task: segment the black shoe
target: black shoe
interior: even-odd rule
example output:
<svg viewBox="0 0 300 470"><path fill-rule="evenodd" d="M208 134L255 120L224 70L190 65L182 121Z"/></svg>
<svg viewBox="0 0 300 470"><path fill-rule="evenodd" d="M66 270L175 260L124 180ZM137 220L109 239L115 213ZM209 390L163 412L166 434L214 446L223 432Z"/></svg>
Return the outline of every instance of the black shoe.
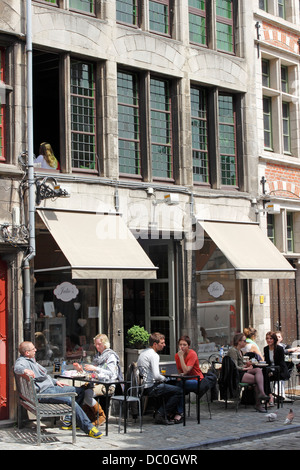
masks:
<svg viewBox="0 0 300 470"><path fill-rule="evenodd" d="M163 417L160 413L157 412L156 416L155 417L155 424L171 425L176 423L173 422L175 421L172 421Z"/></svg>

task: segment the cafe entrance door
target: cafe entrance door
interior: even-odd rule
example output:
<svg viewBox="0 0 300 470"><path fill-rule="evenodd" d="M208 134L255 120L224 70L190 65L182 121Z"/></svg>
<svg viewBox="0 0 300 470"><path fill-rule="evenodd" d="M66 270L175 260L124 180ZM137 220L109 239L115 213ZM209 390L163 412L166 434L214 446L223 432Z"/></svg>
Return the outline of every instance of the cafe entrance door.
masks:
<svg viewBox="0 0 300 470"><path fill-rule="evenodd" d="M273 331L281 330L285 344L292 345L293 341L299 340L299 323L296 296L296 283L294 279L272 279L270 282L270 297L271 319L271 323Z"/></svg>

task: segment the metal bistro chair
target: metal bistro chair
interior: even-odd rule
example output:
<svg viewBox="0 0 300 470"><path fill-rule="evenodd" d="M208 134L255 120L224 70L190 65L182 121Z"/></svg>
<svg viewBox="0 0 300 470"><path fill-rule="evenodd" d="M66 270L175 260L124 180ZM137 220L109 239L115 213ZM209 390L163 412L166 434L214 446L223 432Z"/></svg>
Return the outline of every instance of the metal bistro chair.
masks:
<svg viewBox="0 0 300 470"><path fill-rule="evenodd" d="M140 384L139 381L140 380L137 365L136 363L132 363L130 367L131 370L130 375L130 386L127 390L125 387L124 395L113 395L111 398L112 401L117 401L119 404L119 423L118 432L120 433L121 422L122 416L122 410L124 406L124 413L128 413L130 406L137 404L138 406L138 411L140 426L140 432L142 432L142 401L144 389L144 383ZM126 430L124 427L124 433Z"/></svg>
<svg viewBox="0 0 300 470"><path fill-rule="evenodd" d="M202 372L204 376L210 370L212 366L209 360L203 359L204 360L199 360L199 365ZM210 403L209 396L209 392L204 393L206 396L208 409L210 417L210 420L212 417ZM194 392L189 392L185 395L188 395L188 416L190 416L191 394ZM201 397L195 392L197 402L197 406L199 410L199 415L200 413L200 403Z"/></svg>

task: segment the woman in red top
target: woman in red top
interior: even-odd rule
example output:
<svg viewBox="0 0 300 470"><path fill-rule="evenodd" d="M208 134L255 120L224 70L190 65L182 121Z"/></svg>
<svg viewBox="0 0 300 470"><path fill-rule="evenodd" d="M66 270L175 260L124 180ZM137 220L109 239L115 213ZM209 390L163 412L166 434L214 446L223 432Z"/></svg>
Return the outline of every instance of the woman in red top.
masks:
<svg viewBox="0 0 300 470"><path fill-rule="evenodd" d="M209 371L204 377L199 366L199 362L197 354L193 349L190 349L191 341L189 336L185 335L180 337L178 344L179 350L175 355L175 359L178 372L179 373L185 376L200 376L200 392L199 390L200 397L204 395L207 391L215 386L217 381L217 377L213 372ZM193 392L197 393L197 382L198 382L196 378L192 378L185 381L185 389L186 393ZM183 414L183 398L178 410L179 414ZM183 381L180 381L181 386Z"/></svg>

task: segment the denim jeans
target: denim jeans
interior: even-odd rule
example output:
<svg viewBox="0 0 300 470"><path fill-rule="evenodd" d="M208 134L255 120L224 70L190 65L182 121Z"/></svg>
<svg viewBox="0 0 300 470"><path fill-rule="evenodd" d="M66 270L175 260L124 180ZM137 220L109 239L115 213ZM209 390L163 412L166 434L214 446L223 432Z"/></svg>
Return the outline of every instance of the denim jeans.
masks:
<svg viewBox="0 0 300 470"><path fill-rule="evenodd" d="M82 395L83 391L81 387L65 386L62 387L58 386L54 386L46 389L43 393L52 394L56 394L70 392L75 392L79 395L75 398L76 402L75 404L76 422L78 426L79 426L81 430L88 434L93 425L83 410L78 403L82 400ZM51 398L47 397L45 398L40 398L39 401L46 403L66 403L71 405L71 397L55 397Z"/></svg>
<svg viewBox="0 0 300 470"><path fill-rule="evenodd" d="M182 395L182 390L179 386L171 385L165 383L161 383L151 388L151 390L147 393L151 397L163 397L165 401L161 405L157 410L162 416L174 414L178 411L178 406L180 402Z"/></svg>
<svg viewBox="0 0 300 470"><path fill-rule="evenodd" d="M200 382L199 389L199 397L202 397L208 390L213 388L214 387L215 387L217 381L217 377L212 372L208 372L205 376ZM198 381L199 380L191 379L189 380L185 380L185 392L186 394L190 392L192 392L197 393ZM179 406L178 411L179 413L183 413L184 400L183 394ZM183 387L183 381L180 381L180 386Z"/></svg>

